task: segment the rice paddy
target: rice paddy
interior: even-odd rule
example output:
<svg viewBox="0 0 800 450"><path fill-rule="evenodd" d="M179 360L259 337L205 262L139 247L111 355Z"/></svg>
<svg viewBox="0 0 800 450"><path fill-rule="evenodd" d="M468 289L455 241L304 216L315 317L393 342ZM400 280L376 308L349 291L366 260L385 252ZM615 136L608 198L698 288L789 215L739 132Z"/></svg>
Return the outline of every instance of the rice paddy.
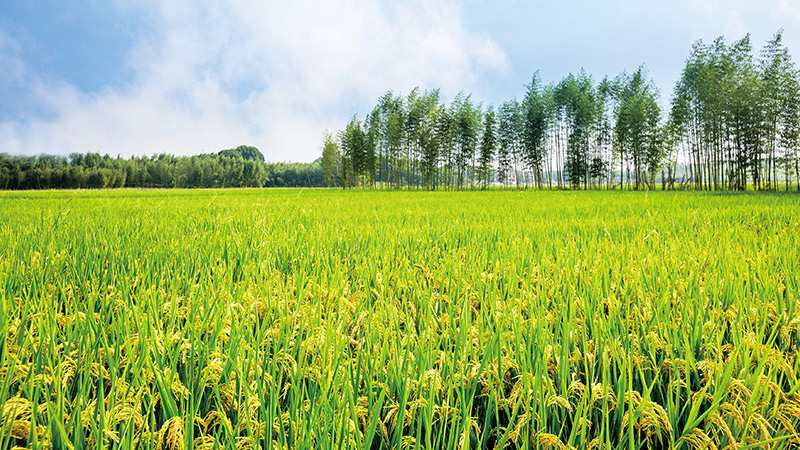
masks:
<svg viewBox="0 0 800 450"><path fill-rule="evenodd" d="M40 192L0 193L0 286L2 337L0 344L0 448L87 449L528 449L693 449L800 448L800 197L795 195L650 192L397 192L253 189L245 190Z"/></svg>

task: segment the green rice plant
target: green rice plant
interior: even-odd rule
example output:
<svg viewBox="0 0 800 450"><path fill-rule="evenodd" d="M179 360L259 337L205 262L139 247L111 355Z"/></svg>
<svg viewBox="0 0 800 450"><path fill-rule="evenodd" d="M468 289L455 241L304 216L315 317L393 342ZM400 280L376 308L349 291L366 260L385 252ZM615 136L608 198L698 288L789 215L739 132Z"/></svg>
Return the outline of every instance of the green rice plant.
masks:
<svg viewBox="0 0 800 450"><path fill-rule="evenodd" d="M472 449L695 449L800 448L800 294L800 198L794 195L651 192L394 192L253 189L229 190L0 193L0 412L0 450L22 447L50 449Z"/></svg>

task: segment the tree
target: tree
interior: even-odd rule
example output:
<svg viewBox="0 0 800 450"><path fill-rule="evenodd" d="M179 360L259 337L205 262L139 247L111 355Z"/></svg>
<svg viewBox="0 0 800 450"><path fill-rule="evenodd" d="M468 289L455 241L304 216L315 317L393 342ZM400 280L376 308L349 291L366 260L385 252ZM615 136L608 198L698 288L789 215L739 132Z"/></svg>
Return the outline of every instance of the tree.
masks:
<svg viewBox="0 0 800 450"><path fill-rule="evenodd" d="M644 67L639 67L635 73L629 76L623 73L617 80L619 87L619 98L615 115L615 144L621 163L625 161L632 162L635 184L635 188L639 189L641 183L647 181L653 181L653 176L663 161L664 149L663 130L660 125L661 117L661 111L657 101L657 92L651 81L645 81ZM621 175L624 170L621 166ZM646 179L647 174L652 176Z"/></svg>
<svg viewBox="0 0 800 450"><path fill-rule="evenodd" d="M222 150L218 153L220 156L224 156L232 158L241 158L247 160L258 161L263 163L265 160L264 156L257 148L252 146L241 145L234 149L228 149Z"/></svg>
<svg viewBox="0 0 800 450"><path fill-rule="evenodd" d="M405 135L408 149L408 187L424 185L431 189L436 185L439 155L439 138L437 130L439 91L435 90L420 93L419 89L414 89L407 98L406 109Z"/></svg>
<svg viewBox="0 0 800 450"><path fill-rule="evenodd" d="M322 160L321 162L324 179L327 187L335 186L336 176L338 169L338 163L340 158L338 145L331 133L326 131L323 135L322 154Z"/></svg>
<svg viewBox="0 0 800 450"><path fill-rule="evenodd" d="M567 140L564 168L567 177L572 187L579 187L582 181L588 187L589 169L589 151L592 134L596 126L597 116L596 95L591 77L582 71L577 77L571 74L564 78L556 87L554 94L554 98L559 116L564 123Z"/></svg>
<svg viewBox="0 0 800 450"><path fill-rule="evenodd" d="M480 179L483 183L483 189L486 189L488 184L495 152L497 146L496 123L495 113L491 105L483 116L483 130L480 147L479 168L479 173Z"/></svg>
<svg viewBox="0 0 800 450"><path fill-rule="evenodd" d="M439 176L439 184L445 186L449 187L453 185L452 174L453 174L455 125L454 113L451 108L448 108L444 105L438 105L435 114L435 128L436 138L439 148L439 164L441 168Z"/></svg>
<svg viewBox="0 0 800 450"><path fill-rule="evenodd" d="M551 122L548 93L543 87L537 71L531 82L527 87L527 91L521 107L521 134L524 158L526 164L533 174L537 187L541 187L543 183L543 167L547 153L546 140Z"/></svg>
<svg viewBox="0 0 800 450"><path fill-rule="evenodd" d="M509 174L513 167L515 184L519 187L519 166L522 130L522 120L520 112L520 105L515 99L502 104L499 109L498 132L498 170L501 176L502 181L507 183Z"/></svg>
<svg viewBox="0 0 800 450"><path fill-rule="evenodd" d="M479 108L472 104L470 97L459 94L454 101L452 105L454 120L454 133L456 152L455 159L458 176L458 188L463 188L465 182L472 182L466 178L474 176L474 156L477 148L479 128L481 121L481 113ZM468 172L471 164L473 168L473 173Z"/></svg>
<svg viewBox="0 0 800 450"><path fill-rule="evenodd" d="M359 178L364 174L366 166L366 136L361 123L354 116L348 124L345 130L341 132L339 137L341 152L341 168L343 188L359 186Z"/></svg>
<svg viewBox="0 0 800 450"><path fill-rule="evenodd" d="M422 183L430 189L436 189L438 178L439 154L441 146L440 137L437 127L439 123L439 115L441 112L439 105L439 90L435 90L424 93L420 100L422 111L422 117L416 134L417 144L421 155L420 163Z"/></svg>
<svg viewBox="0 0 800 450"><path fill-rule="evenodd" d="M766 115L764 124L765 152L767 156L765 177L768 189L777 189L779 166L783 166L787 189L792 165L797 171L798 121L800 117L797 97L800 87L798 87L798 73L786 47L782 43L783 30L779 30L767 43L761 52L760 67L763 97L763 109Z"/></svg>
<svg viewBox="0 0 800 450"><path fill-rule="evenodd" d="M729 51L730 55L730 74L728 82L727 109L727 122L726 127L729 131L727 136L729 152L727 159L729 167L727 172L729 176L728 185L730 189L746 190L748 171L756 166L761 153L763 110L758 106L761 102L759 88L758 73L753 58L749 35L733 45Z"/></svg>
<svg viewBox="0 0 800 450"><path fill-rule="evenodd" d="M368 185L374 187L376 182L377 170L379 163L378 158L381 145L381 122L382 120L380 108L376 106L368 115L365 122L365 146L364 151L365 165L364 169L368 179Z"/></svg>
<svg viewBox="0 0 800 450"><path fill-rule="evenodd" d="M792 65L786 69L787 73L786 81L782 107L782 120L785 125L784 130L781 136L781 144L785 151L784 158L784 164L786 183L786 189L789 190L789 186L792 175L792 162L794 165L794 179L797 184L797 190L800 191L800 71L794 69Z"/></svg>
<svg viewBox="0 0 800 450"><path fill-rule="evenodd" d="M382 119L380 124L381 130L380 137L382 141L380 145L385 162L381 163L382 170L386 171L386 181L388 185L396 188L400 186L401 180L400 175L404 137L405 112L403 106L403 99L399 96L394 96L390 91L379 99L379 107Z"/></svg>

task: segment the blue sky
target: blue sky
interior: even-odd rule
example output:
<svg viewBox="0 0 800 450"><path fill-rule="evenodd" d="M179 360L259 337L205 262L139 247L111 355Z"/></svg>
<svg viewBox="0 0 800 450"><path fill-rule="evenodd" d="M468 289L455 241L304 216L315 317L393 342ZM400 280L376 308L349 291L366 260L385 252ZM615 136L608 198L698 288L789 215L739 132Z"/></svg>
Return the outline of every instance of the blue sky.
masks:
<svg viewBox="0 0 800 450"><path fill-rule="evenodd" d="M225 0L210 2L143 0L4 0L0 5L0 152L34 155L93 151L125 156L156 153L195 154L246 144L258 146L269 160L313 161L318 155L322 131L340 129L353 114L364 115L385 90L406 93L416 85L424 89L439 88L447 101L462 89L487 106L523 95L525 85L537 69L546 83L583 69L598 79L645 64L660 91L665 105L693 42L724 35L729 42L750 33L756 50L779 29L784 28L784 42L795 56L800 47L800 4L797 0L731 1L570 0L558 2L503 0L393 0L296 0L288 3L258 0Z"/></svg>

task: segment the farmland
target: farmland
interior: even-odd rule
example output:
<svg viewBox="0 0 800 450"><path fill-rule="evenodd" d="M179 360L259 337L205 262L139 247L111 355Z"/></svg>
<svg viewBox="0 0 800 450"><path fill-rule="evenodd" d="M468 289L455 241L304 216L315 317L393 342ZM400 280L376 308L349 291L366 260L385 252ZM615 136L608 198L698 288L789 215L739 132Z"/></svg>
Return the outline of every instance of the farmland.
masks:
<svg viewBox="0 0 800 450"><path fill-rule="evenodd" d="M513 191L434 192L233 189L229 190L21 192L0 193L0 291L3 339L0 343L0 448L288 448L351 449L554 448L800 448L800 197L789 194L725 194L678 192L547 192Z"/></svg>

